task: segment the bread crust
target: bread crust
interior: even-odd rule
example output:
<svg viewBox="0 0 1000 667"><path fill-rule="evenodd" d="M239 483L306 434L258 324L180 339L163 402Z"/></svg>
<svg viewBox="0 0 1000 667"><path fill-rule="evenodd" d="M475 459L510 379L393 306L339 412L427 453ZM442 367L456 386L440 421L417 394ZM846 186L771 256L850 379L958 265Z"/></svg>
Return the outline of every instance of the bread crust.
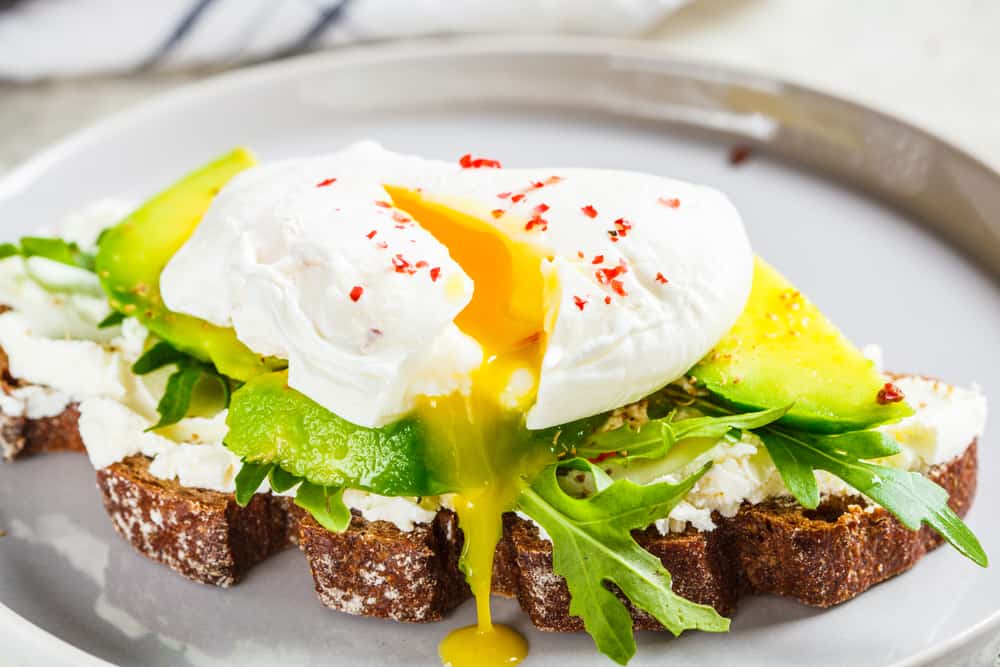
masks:
<svg viewBox="0 0 1000 667"><path fill-rule="evenodd" d="M187 578L203 583L227 587L241 580L252 566L293 543L297 535L296 525L291 522L287 499L269 494L257 494L245 508L237 505L232 494L184 487L174 480L159 479L148 472L149 458L134 456L97 471L97 482L106 509L117 532L144 556L168 566Z"/></svg>

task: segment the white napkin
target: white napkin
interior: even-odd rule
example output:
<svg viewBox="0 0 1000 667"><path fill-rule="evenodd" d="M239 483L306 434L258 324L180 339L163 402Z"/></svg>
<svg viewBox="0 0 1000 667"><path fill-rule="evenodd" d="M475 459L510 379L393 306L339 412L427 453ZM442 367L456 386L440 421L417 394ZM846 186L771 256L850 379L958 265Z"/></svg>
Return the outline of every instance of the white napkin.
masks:
<svg viewBox="0 0 1000 667"><path fill-rule="evenodd" d="M148 68L172 68L210 64L225 65L358 41L436 34L465 33L568 33L629 36L650 28L688 0L7 0L0 11L0 79L26 80Z"/></svg>

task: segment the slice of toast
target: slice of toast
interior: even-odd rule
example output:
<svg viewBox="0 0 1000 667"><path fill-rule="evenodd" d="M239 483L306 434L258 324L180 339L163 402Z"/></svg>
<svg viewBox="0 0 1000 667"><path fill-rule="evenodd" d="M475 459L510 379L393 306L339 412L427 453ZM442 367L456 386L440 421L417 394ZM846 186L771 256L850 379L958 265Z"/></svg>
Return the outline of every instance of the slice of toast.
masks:
<svg viewBox="0 0 1000 667"><path fill-rule="evenodd" d="M6 414L0 408L0 457L8 462L18 457L39 453L61 451L85 452L78 428L79 412L75 403L71 403L60 413L54 416L32 419L16 414ZM24 382L10 375L8 357L0 347L0 391L8 394L17 387L24 386Z"/></svg>
<svg viewBox="0 0 1000 667"><path fill-rule="evenodd" d="M187 578L203 583L226 587L238 582L252 566L297 540L297 525L291 521L288 498L258 493L245 508L237 505L232 494L184 487L174 480L164 480L149 474L149 458L134 456L97 471L97 482L107 511L115 528L139 553L168 566Z"/></svg>
<svg viewBox="0 0 1000 667"><path fill-rule="evenodd" d="M849 600L873 586L912 567L925 554L942 543L939 537L927 527L915 532L905 528L883 508L869 505L862 497L828 499L815 510L805 510L791 500L779 499L755 505L744 505L732 519L718 517L715 531L660 535L654 528L636 532L635 537L646 549L658 556L672 575L674 590L689 599L715 607L722 614L732 613L741 594L768 593L790 597L810 606L827 607ZM369 604L345 604L336 600L356 600L352 593L367 591L367 585L340 573L356 571L355 563L376 564L388 554L404 559L414 536L384 522L354 522L344 534L325 532L306 516L300 520L301 540L311 566L320 600L332 608L351 613L418 621L436 620L457 603L454 596L441 597L440 608L422 607L418 617L406 612L418 599L396 594ZM552 571L552 546L533 523L511 513L505 516L504 538L498 546L495 559L494 593L515 595L535 626L542 630L568 632L583 630L581 619L568 615L570 595L564 580ZM932 468L927 475L949 492L951 508L964 517L976 491L977 444L974 440L959 458ZM394 590L421 589L449 577L429 567L408 569L408 582L394 582ZM662 627L645 613L632 609L636 628L658 630ZM461 541L444 543L444 562L454 561L461 548ZM378 532L378 542L358 538L358 530ZM423 562L434 562L431 554L423 554ZM421 597L422 606L431 598ZM422 549L433 543L421 542Z"/></svg>

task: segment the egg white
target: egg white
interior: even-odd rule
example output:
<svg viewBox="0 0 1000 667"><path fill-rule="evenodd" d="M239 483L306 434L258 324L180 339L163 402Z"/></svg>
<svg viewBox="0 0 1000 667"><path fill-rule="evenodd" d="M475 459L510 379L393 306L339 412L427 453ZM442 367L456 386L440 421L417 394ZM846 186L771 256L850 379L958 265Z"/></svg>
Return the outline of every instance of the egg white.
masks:
<svg viewBox="0 0 1000 667"><path fill-rule="evenodd" d="M195 232L163 271L160 288L168 308L236 329L237 337L258 353L289 359L289 384L341 417L363 426L378 427L409 413L420 396L466 391L484 358L480 344L458 329L453 321L473 297L474 283L438 241L418 224L400 223L400 212L385 207L387 184L421 192L425 198L475 216L509 238L537 248L546 280L545 329L547 342L537 380L537 395L526 416L529 429L546 428L631 403L682 375L716 344L737 319L750 292L753 256L739 214L725 196L712 189L647 174L572 168L514 169L463 169L460 165L393 153L367 141L331 155L278 162L244 171L222 190ZM628 267L614 287L598 271L621 265ZM545 225L526 225L543 204ZM627 224L625 235L613 236L618 218ZM405 272L392 264L398 254L407 265Z"/></svg>

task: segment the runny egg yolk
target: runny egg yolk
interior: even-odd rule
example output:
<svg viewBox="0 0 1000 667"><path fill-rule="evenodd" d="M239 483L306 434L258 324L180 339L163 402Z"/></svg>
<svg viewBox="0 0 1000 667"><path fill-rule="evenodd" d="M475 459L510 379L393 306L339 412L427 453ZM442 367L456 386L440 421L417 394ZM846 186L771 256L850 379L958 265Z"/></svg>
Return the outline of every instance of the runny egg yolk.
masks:
<svg viewBox="0 0 1000 667"><path fill-rule="evenodd" d="M449 253L475 284L471 301L456 318L455 325L482 345L485 363L473 374L470 393L421 398L416 414L427 428L433 461L439 475L457 490L454 504L464 536L462 566L476 601L478 625L456 630L443 641L439 649L443 661L457 667L516 664L526 656L527 642L512 629L492 625L489 603L495 547L502 535L502 515L513 508L524 484L553 458L547 447L531 441L524 426L524 413L534 401L545 343L545 295L555 287L544 280L541 269L543 257L536 249L508 238L477 217L426 199L420 192L393 187L385 187L395 206L404 211L448 249Z"/></svg>

